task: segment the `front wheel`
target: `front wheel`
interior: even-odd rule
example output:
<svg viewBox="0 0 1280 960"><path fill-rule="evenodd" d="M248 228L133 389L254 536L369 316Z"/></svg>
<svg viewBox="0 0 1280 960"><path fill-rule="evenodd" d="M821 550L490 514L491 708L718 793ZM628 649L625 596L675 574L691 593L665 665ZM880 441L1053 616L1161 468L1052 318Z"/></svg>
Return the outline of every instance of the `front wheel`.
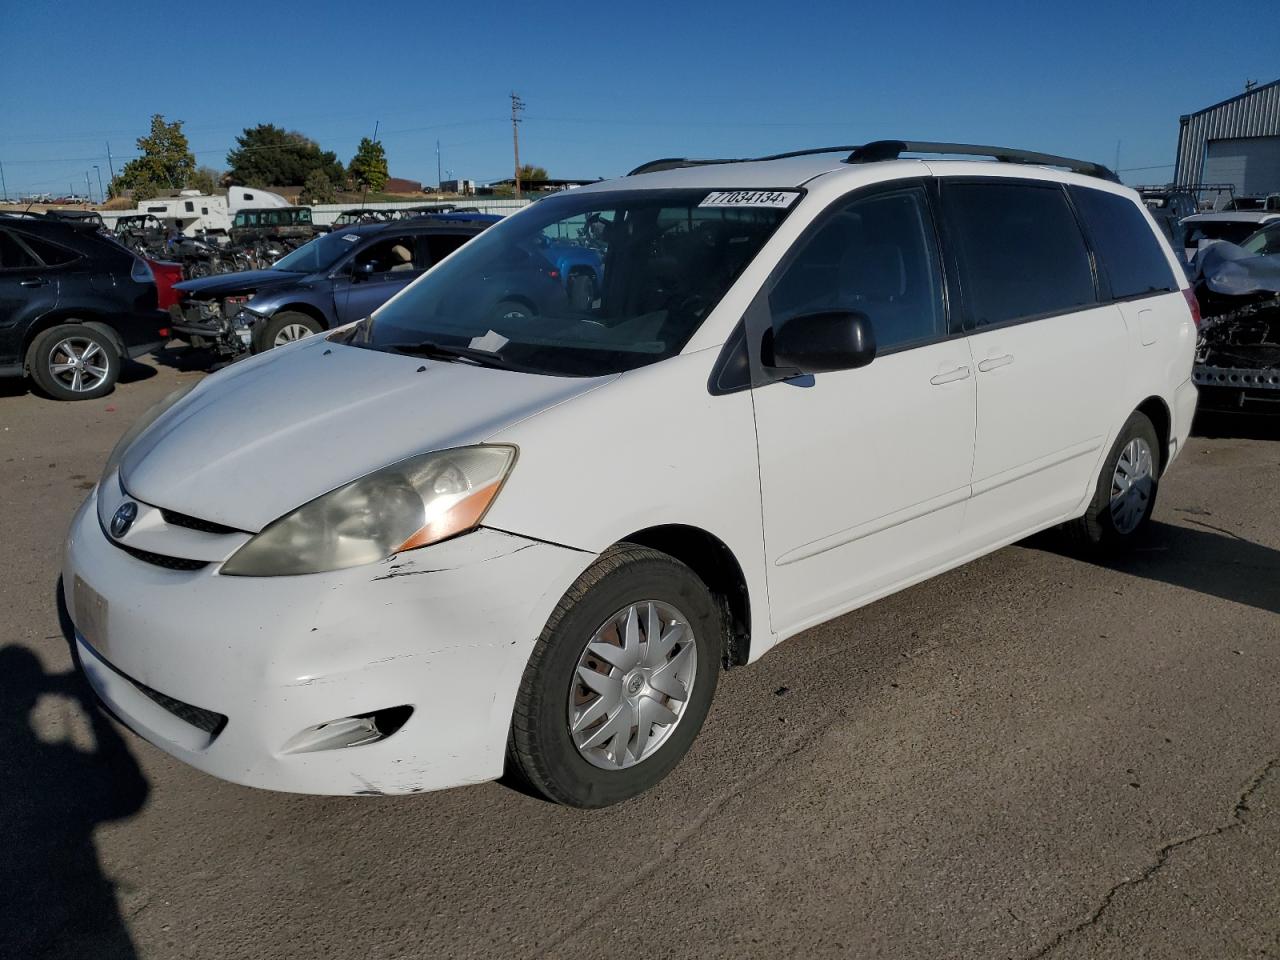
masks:
<svg viewBox="0 0 1280 960"><path fill-rule="evenodd" d="M544 629L527 666L516 701L508 750L509 769L549 799L575 807L601 807L634 797L658 783L678 764L699 732L713 698L720 667L722 627L720 611L704 584L688 567L668 555L626 543L605 553L565 594Z"/></svg>
<svg viewBox="0 0 1280 960"><path fill-rule="evenodd" d="M264 323L255 338L255 352L263 352L321 332L325 328L319 321L308 315L294 311L283 311L274 315Z"/></svg>
<svg viewBox="0 0 1280 960"><path fill-rule="evenodd" d="M1090 554L1115 552L1131 545L1150 522L1158 491L1162 447L1153 423L1144 413L1134 411L1124 425L1103 465L1093 497L1085 514L1064 526L1064 532L1073 545Z"/></svg>

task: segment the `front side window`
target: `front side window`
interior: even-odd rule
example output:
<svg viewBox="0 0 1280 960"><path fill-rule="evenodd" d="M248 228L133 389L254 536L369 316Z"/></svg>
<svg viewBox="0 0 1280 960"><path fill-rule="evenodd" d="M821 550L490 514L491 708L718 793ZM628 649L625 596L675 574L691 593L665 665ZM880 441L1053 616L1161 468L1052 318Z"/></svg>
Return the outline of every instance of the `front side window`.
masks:
<svg viewBox="0 0 1280 960"><path fill-rule="evenodd" d="M822 312L859 311L870 319L879 353L921 344L945 335L941 274L926 197L923 190L915 187L857 199L826 218L809 238L770 292L769 301L775 331L795 316Z"/></svg>
<svg viewBox="0 0 1280 960"><path fill-rule="evenodd" d="M979 327L1068 312L1092 306L1097 300L1088 250L1066 196L1060 186L1029 183L944 183L943 194L948 232L957 250L963 291L971 322Z"/></svg>
<svg viewBox="0 0 1280 960"><path fill-rule="evenodd" d="M677 354L741 274L799 198L797 191L727 193L702 189L568 193L543 200L468 241L457 254L376 312L349 340L354 345L386 350L465 349L469 361L558 375L597 376L643 366Z"/></svg>
<svg viewBox="0 0 1280 960"><path fill-rule="evenodd" d="M424 267L415 251L419 249L414 237L410 235L381 238L363 249L353 258L352 267L358 273L386 274L411 273Z"/></svg>
<svg viewBox="0 0 1280 960"><path fill-rule="evenodd" d="M1118 299L1133 298L1155 293L1176 291L1178 287L1167 259L1145 218L1137 206L1125 197L1095 189L1073 186L1068 189L1088 232L1098 259L1098 264L1109 285L1111 296Z"/></svg>

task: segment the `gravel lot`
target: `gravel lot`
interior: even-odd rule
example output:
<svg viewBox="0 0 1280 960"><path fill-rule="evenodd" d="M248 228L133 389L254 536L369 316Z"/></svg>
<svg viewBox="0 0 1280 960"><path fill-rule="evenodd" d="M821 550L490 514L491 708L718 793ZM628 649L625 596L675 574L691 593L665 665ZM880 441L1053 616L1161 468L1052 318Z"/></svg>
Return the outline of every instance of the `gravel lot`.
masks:
<svg viewBox="0 0 1280 960"><path fill-rule="evenodd" d="M495 784L409 798L311 798L261 792L221 782L187 768L86 707L87 689L75 678L54 599L62 537L71 515L129 421L191 374L167 364L134 367L132 381L101 401L55 404L0 381L0 611L0 957L118 958L722 957L836 956L916 958L1254 957L1280 955L1280 427L1263 421L1219 420L1203 426L1167 478L1148 543L1116 566L1090 565L1057 553L1051 539L1015 546L795 638L752 667L725 675L707 725L688 759L653 794L592 814L554 807Z"/></svg>

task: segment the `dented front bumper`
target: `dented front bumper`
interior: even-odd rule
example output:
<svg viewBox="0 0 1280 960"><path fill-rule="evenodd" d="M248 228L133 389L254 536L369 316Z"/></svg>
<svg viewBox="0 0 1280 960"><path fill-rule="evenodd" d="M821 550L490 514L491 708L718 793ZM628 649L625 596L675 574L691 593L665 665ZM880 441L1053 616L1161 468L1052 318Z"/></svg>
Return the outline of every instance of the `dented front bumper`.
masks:
<svg viewBox="0 0 1280 960"><path fill-rule="evenodd" d="M258 578L220 576L216 564L197 570L171 570L134 557L107 540L96 517L95 491L77 513L67 540L62 578L85 672L98 694L121 720L159 748L210 774L239 783L277 790L324 794L409 793L489 780L501 775L514 696L533 644L559 598L593 558L584 552L485 529L375 565L310 576ZM389 737L360 745L317 749L314 731L332 723L404 706L413 707L408 719Z"/></svg>

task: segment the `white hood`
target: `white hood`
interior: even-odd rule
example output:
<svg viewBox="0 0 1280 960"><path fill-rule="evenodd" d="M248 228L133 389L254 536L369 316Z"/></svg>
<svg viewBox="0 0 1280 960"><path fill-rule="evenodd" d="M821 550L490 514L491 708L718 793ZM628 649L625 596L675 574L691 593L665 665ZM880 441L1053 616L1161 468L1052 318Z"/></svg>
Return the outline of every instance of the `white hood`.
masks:
<svg viewBox="0 0 1280 960"><path fill-rule="evenodd" d="M121 478L128 493L143 502L253 532L303 503L384 466L419 453L479 442L501 429L605 383L614 377L589 379L531 375L346 346L317 337L234 366L210 378L144 431L123 456Z"/></svg>

